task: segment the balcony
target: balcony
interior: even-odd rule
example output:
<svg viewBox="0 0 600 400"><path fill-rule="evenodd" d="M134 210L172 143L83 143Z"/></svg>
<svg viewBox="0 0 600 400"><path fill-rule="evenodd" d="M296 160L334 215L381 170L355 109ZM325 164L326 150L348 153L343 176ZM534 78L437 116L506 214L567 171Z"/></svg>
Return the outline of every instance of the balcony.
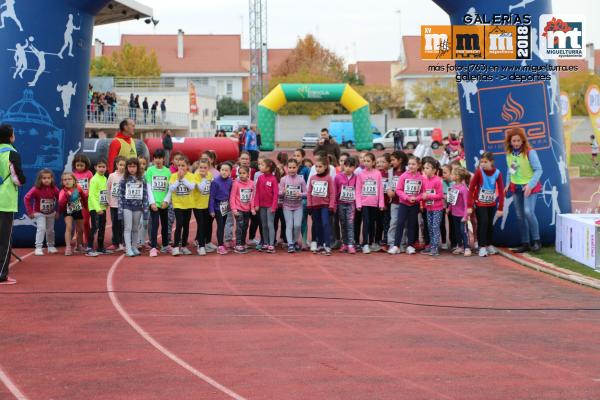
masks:
<svg viewBox="0 0 600 400"><path fill-rule="evenodd" d="M91 129L105 129L116 128L121 121L126 118L130 118L136 121L136 128L142 130L165 129L180 129L189 130L189 113L165 111L164 113L158 110L154 113L150 110L146 113L141 109L130 109L126 106L119 106L113 109L105 110L102 114L97 110L93 112L89 110L87 114L86 128Z"/></svg>

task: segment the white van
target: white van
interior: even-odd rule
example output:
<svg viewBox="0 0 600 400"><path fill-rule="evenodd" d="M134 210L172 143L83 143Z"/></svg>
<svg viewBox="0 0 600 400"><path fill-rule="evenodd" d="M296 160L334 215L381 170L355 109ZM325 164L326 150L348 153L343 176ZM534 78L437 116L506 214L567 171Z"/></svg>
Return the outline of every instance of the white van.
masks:
<svg viewBox="0 0 600 400"><path fill-rule="evenodd" d="M248 122L244 120L220 120L216 122L216 131L223 130L225 131L227 137L230 137L234 131L240 131L244 127L248 128L249 126Z"/></svg>
<svg viewBox="0 0 600 400"><path fill-rule="evenodd" d="M430 146L434 149L437 149L441 144L441 129L437 128L398 128L387 131L381 138L375 139L373 141L374 148L378 150L390 149L394 149L394 133L401 130L403 133L403 149L415 149L418 144L423 144L426 146Z"/></svg>

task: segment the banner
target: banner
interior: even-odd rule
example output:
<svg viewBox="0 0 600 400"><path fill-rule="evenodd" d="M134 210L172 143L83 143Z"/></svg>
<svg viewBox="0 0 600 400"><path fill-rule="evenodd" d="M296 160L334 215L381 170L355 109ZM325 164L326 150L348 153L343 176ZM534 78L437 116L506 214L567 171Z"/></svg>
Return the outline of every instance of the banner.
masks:
<svg viewBox="0 0 600 400"><path fill-rule="evenodd" d="M588 87L585 96L585 102L586 106L593 130L597 140L600 140L600 89L597 85L593 84Z"/></svg>
<svg viewBox="0 0 600 400"><path fill-rule="evenodd" d="M563 131L565 148L566 152L567 165L570 165L571 156L571 152L572 134L574 127L572 119L572 113L570 101L569 97L567 93L561 90L560 95L560 100L561 114L563 126Z"/></svg>
<svg viewBox="0 0 600 400"><path fill-rule="evenodd" d="M198 109L197 100L196 89L194 84L190 79L188 82L189 99L190 109L190 113L194 114L198 114Z"/></svg>

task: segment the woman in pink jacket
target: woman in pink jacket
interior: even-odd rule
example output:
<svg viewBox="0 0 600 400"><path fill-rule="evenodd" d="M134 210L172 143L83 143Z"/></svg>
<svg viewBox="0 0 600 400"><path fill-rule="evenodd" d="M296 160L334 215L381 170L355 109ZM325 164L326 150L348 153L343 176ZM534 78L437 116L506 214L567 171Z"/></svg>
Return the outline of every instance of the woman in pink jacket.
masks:
<svg viewBox="0 0 600 400"><path fill-rule="evenodd" d="M370 247L375 244L375 223L378 209L384 210L384 195L381 172L375 168L375 156L369 152L364 155L363 160L364 168L362 172L358 175L356 183L356 207L358 211L361 211L363 231L362 242L362 250L363 254L369 254L371 251Z"/></svg>
<svg viewBox="0 0 600 400"><path fill-rule="evenodd" d="M441 238L440 227L442 219L444 206L443 201L444 195L442 181L438 175L439 169L439 162L429 157L423 164L423 176L424 174L422 199L424 202L427 213L427 225L430 241L430 245L423 250L422 254L433 256L439 256L439 249Z"/></svg>

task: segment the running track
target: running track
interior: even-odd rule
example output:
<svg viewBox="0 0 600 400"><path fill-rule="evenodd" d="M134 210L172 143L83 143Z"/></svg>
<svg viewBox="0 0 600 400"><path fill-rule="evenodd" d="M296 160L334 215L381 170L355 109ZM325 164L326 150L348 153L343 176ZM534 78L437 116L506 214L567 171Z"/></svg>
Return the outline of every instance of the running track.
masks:
<svg viewBox="0 0 600 400"><path fill-rule="evenodd" d="M169 257L129 259L115 255L95 258L54 256L29 257L12 271L20 284L0 289L1 313L0 336L0 399L512 399L600 399L600 293L520 267L498 256L486 259L443 256L433 261L425 256L345 255L326 257L306 253L292 256L253 253L245 256Z"/></svg>

